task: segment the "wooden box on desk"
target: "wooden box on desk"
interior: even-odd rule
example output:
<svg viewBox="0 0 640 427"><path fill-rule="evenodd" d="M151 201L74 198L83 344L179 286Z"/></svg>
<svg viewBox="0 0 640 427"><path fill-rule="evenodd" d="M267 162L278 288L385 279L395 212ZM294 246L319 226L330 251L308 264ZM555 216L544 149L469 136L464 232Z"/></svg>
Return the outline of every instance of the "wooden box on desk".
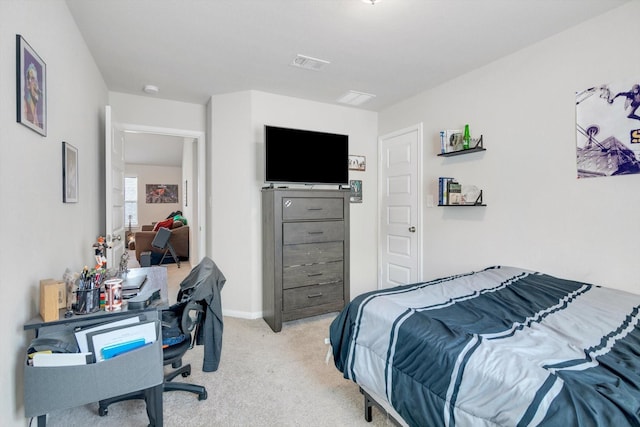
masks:
<svg viewBox="0 0 640 427"><path fill-rule="evenodd" d="M45 322L56 320L59 318L59 309L66 307L66 288L64 282L51 279L45 279L40 281L40 314Z"/></svg>

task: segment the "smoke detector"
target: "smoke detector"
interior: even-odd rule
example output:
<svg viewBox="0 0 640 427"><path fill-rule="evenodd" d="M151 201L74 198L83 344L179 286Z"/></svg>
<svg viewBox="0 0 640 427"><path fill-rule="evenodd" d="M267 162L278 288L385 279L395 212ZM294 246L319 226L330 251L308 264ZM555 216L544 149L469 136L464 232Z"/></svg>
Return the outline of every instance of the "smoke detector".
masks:
<svg viewBox="0 0 640 427"><path fill-rule="evenodd" d="M299 54L293 59L290 65L300 68L316 71L318 71L326 65L331 63L328 61Z"/></svg>

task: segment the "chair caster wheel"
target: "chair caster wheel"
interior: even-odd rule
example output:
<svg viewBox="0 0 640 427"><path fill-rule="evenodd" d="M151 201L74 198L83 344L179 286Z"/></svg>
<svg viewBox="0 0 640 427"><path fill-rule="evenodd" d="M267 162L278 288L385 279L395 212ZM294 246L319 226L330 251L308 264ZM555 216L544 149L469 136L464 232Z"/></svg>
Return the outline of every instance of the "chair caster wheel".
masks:
<svg viewBox="0 0 640 427"><path fill-rule="evenodd" d="M184 372L180 375L185 378L189 376L190 374L190 372Z"/></svg>
<svg viewBox="0 0 640 427"><path fill-rule="evenodd" d="M106 416L108 413L108 408L106 408L100 407L98 413L99 411L99 416Z"/></svg>
<svg viewBox="0 0 640 427"><path fill-rule="evenodd" d="M198 399L199 401L206 400L208 396L206 391L203 391L205 392L199 394Z"/></svg>

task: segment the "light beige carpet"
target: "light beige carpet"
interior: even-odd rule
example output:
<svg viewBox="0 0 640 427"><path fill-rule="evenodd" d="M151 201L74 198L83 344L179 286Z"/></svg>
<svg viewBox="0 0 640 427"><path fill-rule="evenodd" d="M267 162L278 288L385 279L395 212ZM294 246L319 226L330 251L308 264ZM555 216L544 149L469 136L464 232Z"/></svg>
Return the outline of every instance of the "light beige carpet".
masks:
<svg viewBox="0 0 640 427"><path fill-rule="evenodd" d="M208 399L200 402L194 394L177 391L163 393L164 425L168 427L189 426L378 426L393 425L384 415L374 409L372 423L367 423L363 416L363 398L355 384L343 378L331 359L327 365L324 360L330 346L323 344L336 313L285 323L280 333L274 333L262 319L250 320L225 317L222 355L219 369L215 372L202 373L203 347L199 346L187 352L184 362L192 364L192 375L187 378L178 377L173 381L187 381L207 386ZM121 427L146 426L148 422L143 401L129 401L110 405L108 415L99 417L97 403L49 414L47 425L51 427L90 426L116 426ZM189 271L189 264L183 263L181 269L169 265L170 294L177 293L177 284Z"/></svg>

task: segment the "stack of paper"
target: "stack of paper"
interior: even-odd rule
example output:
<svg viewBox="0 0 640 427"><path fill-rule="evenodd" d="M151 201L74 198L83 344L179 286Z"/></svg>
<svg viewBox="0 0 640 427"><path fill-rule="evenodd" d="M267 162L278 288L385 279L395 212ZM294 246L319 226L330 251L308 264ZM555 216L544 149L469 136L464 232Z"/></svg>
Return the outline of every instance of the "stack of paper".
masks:
<svg viewBox="0 0 640 427"><path fill-rule="evenodd" d="M102 324L74 332L81 352L88 352L93 354L96 362L105 360L154 342L157 340L156 321L143 321L144 317L136 316L116 321Z"/></svg>
<svg viewBox="0 0 640 427"><path fill-rule="evenodd" d="M69 366L78 365L84 365L92 361L92 353L35 353L32 359L34 367Z"/></svg>
<svg viewBox="0 0 640 427"><path fill-rule="evenodd" d="M94 353L96 362L99 362L156 341L156 321L147 321L139 323L118 327L101 330L87 334L90 351Z"/></svg>

